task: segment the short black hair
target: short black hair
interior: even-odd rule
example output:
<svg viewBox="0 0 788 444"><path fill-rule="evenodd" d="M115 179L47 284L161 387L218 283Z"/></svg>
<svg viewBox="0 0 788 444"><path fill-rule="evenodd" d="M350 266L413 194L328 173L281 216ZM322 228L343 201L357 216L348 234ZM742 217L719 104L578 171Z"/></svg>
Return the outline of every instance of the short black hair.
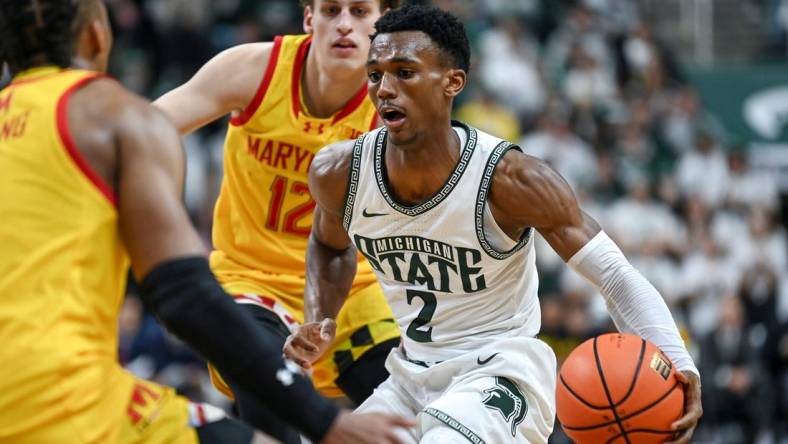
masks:
<svg viewBox="0 0 788 444"><path fill-rule="evenodd" d="M465 28L458 18L450 13L433 6L413 5L409 4L383 15L375 24L375 33L370 37L373 41L377 35L389 33L408 31L420 31L426 34L451 57L454 67L462 69L467 73L470 67L470 46Z"/></svg>
<svg viewBox="0 0 788 444"><path fill-rule="evenodd" d="M74 47L75 37L80 29L87 12L98 0L0 0L0 61L6 61L12 73L39 65L50 64L65 68L70 66Z"/></svg>

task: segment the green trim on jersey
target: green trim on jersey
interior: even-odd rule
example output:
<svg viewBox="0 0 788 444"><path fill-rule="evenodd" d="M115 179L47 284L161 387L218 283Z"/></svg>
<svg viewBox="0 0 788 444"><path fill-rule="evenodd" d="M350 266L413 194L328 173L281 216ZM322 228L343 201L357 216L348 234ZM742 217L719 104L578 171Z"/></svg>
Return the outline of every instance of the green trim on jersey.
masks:
<svg viewBox="0 0 788 444"><path fill-rule="evenodd" d="M427 408L422 411L427 414L434 417L452 429L456 431L466 438L470 442L474 444L486 444L484 440L467 427L449 415L441 411L434 408Z"/></svg>
<svg viewBox="0 0 788 444"><path fill-rule="evenodd" d="M498 164L505 154L511 149L515 149L522 152L521 148L518 146L506 141L502 141L496 147L489 156L479 188L479 192L477 196L475 216L476 224L476 232L478 240L484 251L491 257L495 259L502 260L508 258L520 250L528 243L532 236L533 231L533 227L528 227L524 232L517 244L507 251L500 252L490 245L486 238L483 227L484 213L484 209L489 190L493 180L493 176Z"/></svg>
<svg viewBox="0 0 788 444"><path fill-rule="evenodd" d="M378 134L375 144L374 159L374 165L376 180L381 193L389 205L399 212L408 216L416 216L424 213L435 207L445 199L459 182L468 165L477 143L477 134L475 129L459 121L452 121L452 127L458 126L465 130L468 137L458 162L453 172L438 192L433 195L430 199L416 206L406 206L395 202L386 185L386 178L384 156L386 144L387 129L383 127Z"/></svg>
<svg viewBox="0 0 788 444"><path fill-rule="evenodd" d="M353 147L351 163L348 175L348 186L345 198L345 205L343 219L343 226L347 232L349 229L350 223L352 219L353 209L357 193L360 176L361 155L362 153L363 143L366 137L366 134L359 137L356 141Z"/></svg>

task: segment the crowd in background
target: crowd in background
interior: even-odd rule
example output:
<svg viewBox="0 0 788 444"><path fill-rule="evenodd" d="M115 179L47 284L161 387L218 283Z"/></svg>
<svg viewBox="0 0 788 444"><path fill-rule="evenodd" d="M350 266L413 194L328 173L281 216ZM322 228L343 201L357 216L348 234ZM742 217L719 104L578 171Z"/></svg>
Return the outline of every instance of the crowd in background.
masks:
<svg viewBox="0 0 788 444"><path fill-rule="evenodd" d="M785 203L773 178L749 168L746 144L732 143L723 126L706 109L671 52L652 31L634 0L548 1L530 0L432 1L460 16L467 26L474 50L469 86L455 105L456 117L500 137L519 142L526 152L545 159L570 182L585 210L597 219L634 264L663 294L702 373L705 414L694 442L723 443L788 442L788 248L784 221ZM270 39L278 33L301 33L301 9L294 0L108 0L117 39L111 70L124 84L152 99L188 79L211 56L230 45ZM613 328L606 313L605 302L592 287L570 271L541 238L537 238L543 337L555 350L560 362L581 341ZM211 390L202 363L155 324L131 289L120 320L120 359L135 372L175 386L188 395L228 406L227 402ZM226 122L218 122L186 138L188 169L186 201L195 224L209 243L212 210L221 177L222 144ZM774 43L784 49L788 18L788 2L778 2L784 15ZM550 442L565 442L559 431Z"/></svg>

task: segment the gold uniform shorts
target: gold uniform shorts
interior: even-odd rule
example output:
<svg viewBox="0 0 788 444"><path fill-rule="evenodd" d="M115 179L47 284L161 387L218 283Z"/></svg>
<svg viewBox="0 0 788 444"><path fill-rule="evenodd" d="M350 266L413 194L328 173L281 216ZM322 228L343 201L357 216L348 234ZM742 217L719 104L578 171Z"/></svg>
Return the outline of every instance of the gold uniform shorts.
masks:
<svg viewBox="0 0 788 444"><path fill-rule="evenodd" d="M378 283L373 284L353 290L348 296L337 318L337 330L334 346L312 367L312 379L316 389L327 397L342 397L344 392L334 383L340 374L366 352L380 343L400 337L400 332ZM285 325L292 330L303 317L303 313L294 313L279 302L278 294L285 293L269 287L266 292L257 293L239 292L236 285L225 285L225 290L234 295L236 302L242 304L247 303L261 306L276 313ZM215 369L209 365L212 380L217 389L227 396L233 398L232 392Z"/></svg>

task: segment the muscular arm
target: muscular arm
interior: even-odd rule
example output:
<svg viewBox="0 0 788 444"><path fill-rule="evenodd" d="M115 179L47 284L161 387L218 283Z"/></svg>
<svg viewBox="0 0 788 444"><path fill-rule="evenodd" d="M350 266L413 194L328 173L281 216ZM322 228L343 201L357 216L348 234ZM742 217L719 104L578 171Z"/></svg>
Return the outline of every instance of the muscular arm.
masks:
<svg viewBox="0 0 788 444"><path fill-rule="evenodd" d="M535 227L556 252L577 272L592 283L605 297L610 314L619 330L636 334L649 340L659 347L672 359L679 370L686 370L697 374L697 370L685 348L671 315L660 294L626 259L618 248L601 230L597 222L581 210L569 185L553 170L540 160L511 150L503 159L494 179L490 199L494 217L507 233L516 234L528 226Z"/></svg>
<svg viewBox="0 0 788 444"><path fill-rule="evenodd" d="M317 204L306 256L307 271L305 293L305 322L319 322L327 318L335 319L350 289L356 272L357 260L357 253L342 223L348 179L349 166L353 141L343 141L325 148L318 153L313 162L309 172L309 186L313 197Z"/></svg>
<svg viewBox="0 0 788 444"><path fill-rule="evenodd" d="M115 82L99 79L75 93L69 110L87 108L104 117L97 126L95 118L78 112L69 115L72 133L78 134L77 143L86 142L87 147L83 152L91 163L115 184L121 236L130 256L134 273L140 280L144 300L166 327L213 363L222 373L242 384L262 402L278 412L287 421L302 430L315 441L319 441L328 431L338 414L337 408L316 393L307 379L288 370L278 346L268 340L248 314L238 308L220 287L209 270L202 243L192 226L180 199L184 173L184 157L178 134L165 116L143 100L127 92ZM97 156L103 150L105 155Z"/></svg>
<svg viewBox="0 0 788 444"><path fill-rule="evenodd" d="M225 50L206 63L189 81L164 95L155 101L154 105L166 113L175 125L179 133L187 134L231 112L239 113L249 104L256 93L267 67L274 43L267 42L241 45Z"/></svg>

